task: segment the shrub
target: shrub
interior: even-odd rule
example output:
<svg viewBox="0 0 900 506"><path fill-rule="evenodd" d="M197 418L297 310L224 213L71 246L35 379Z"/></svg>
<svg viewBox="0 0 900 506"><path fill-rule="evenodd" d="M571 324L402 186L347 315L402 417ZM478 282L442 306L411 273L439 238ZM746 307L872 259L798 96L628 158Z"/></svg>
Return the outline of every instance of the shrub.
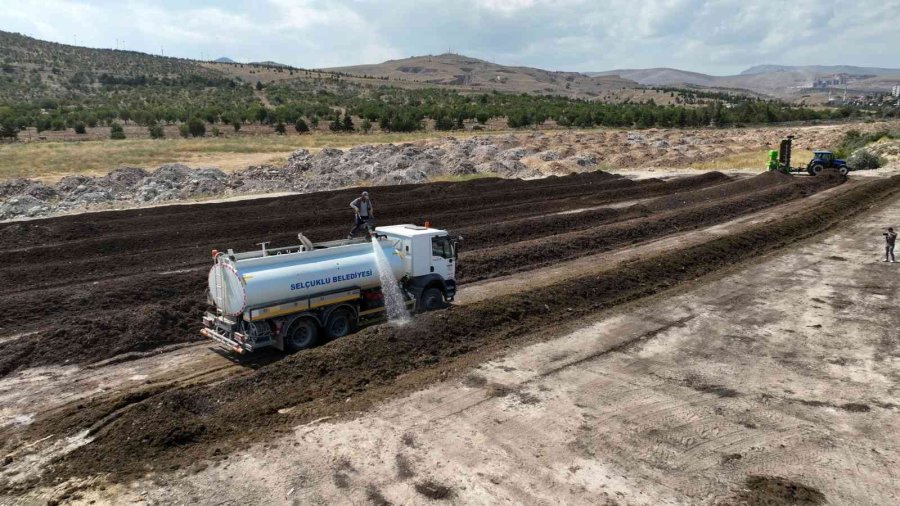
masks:
<svg viewBox="0 0 900 506"><path fill-rule="evenodd" d="M241 131L240 130L242 126L242 123L240 119L234 119L236 120L232 120L232 126L235 132Z"/></svg>
<svg viewBox="0 0 900 506"><path fill-rule="evenodd" d="M364 118L361 123L360 125L360 129L365 133L369 133L370 132L372 128L372 124L370 120L368 118Z"/></svg>
<svg viewBox="0 0 900 506"><path fill-rule="evenodd" d="M156 123L154 123L148 126L149 135L153 139L164 139L164 131L162 126Z"/></svg>
<svg viewBox="0 0 900 506"><path fill-rule="evenodd" d="M192 137L203 137L206 132L206 127L205 123L202 119L195 117L191 117L188 122L188 131Z"/></svg>
<svg viewBox="0 0 900 506"><path fill-rule="evenodd" d="M187 124L182 123L179 127L179 133L181 137L186 138L190 135L189 129Z"/></svg>
<svg viewBox="0 0 900 506"><path fill-rule="evenodd" d="M302 134L305 133L309 132L309 127L305 121L301 118L298 118L295 123L294 127L297 132Z"/></svg>
<svg viewBox="0 0 900 506"><path fill-rule="evenodd" d="M126 138L122 125L117 122L110 123L111 132L110 130L110 139L119 140Z"/></svg>
<svg viewBox="0 0 900 506"><path fill-rule="evenodd" d="M211 130L211 134L215 137L219 137L221 136L221 132L219 128L215 126L213 126Z"/></svg>
<svg viewBox="0 0 900 506"><path fill-rule="evenodd" d="M886 162L883 157L876 154L865 148L861 148L853 152L847 161L848 165L855 170L863 170L876 169L884 165Z"/></svg>
<svg viewBox="0 0 900 506"><path fill-rule="evenodd" d="M286 134L286 127L284 123L279 121L274 127L275 132L280 135L282 135Z"/></svg>
<svg viewBox="0 0 900 506"><path fill-rule="evenodd" d="M86 132L86 126L84 122L79 121L74 124L74 130L76 134L85 134Z"/></svg>

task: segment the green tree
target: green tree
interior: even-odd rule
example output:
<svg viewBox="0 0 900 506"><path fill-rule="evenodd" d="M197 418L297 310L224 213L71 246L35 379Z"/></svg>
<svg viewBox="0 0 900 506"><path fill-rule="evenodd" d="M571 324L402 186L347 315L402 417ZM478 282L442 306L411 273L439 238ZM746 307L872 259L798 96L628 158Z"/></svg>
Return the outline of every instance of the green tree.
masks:
<svg viewBox="0 0 900 506"><path fill-rule="evenodd" d="M203 137L206 132L206 127L205 122L201 119L196 117L192 117L188 122L187 128L189 132L192 137Z"/></svg>
<svg viewBox="0 0 900 506"><path fill-rule="evenodd" d="M352 132L354 131L354 124L351 117L349 113L345 113L342 123L341 128L343 131Z"/></svg>
<svg viewBox="0 0 900 506"><path fill-rule="evenodd" d="M14 140L18 138L19 128L16 123L12 118L4 118L0 123L0 138L9 138Z"/></svg>
<svg viewBox="0 0 900 506"><path fill-rule="evenodd" d="M286 134L286 127L284 123L280 121L279 120L274 127L275 132L280 135L282 135Z"/></svg>
<svg viewBox="0 0 900 506"><path fill-rule="evenodd" d="M86 127L85 123L81 121L77 121L74 125L74 130L76 134L85 134L86 132Z"/></svg>
<svg viewBox="0 0 900 506"><path fill-rule="evenodd" d="M372 124L370 120L368 118L364 118L361 123L360 125L360 129L365 133L369 133L370 132L372 128Z"/></svg>
<svg viewBox="0 0 900 506"><path fill-rule="evenodd" d="M264 85L258 80L256 83L255 87L257 91L260 91L264 89Z"/></svg>
<svg viewBox="0 0 900 506"><path fill-rule="evenodd" d="M148 126L148 130L149 134L152 139L164 139L164 131L162 126L154 122Z"/></svg>
<svg viewBox="0 0 900 506"><path fill-rule="evenodd" d="M436 130L445 131L450 130L454 128L454 122L448 117L444 115L439 115L435 120L435 124L434 126Z"/></svg>
<svg viewBox="0 0 900 506"><path fill-rule="evenodd" d="M343 130L343 125L339 113L335 113L333 118L329 125L329 129L333 132L339 132Z"/></svg>
<svg viewBox="0 0 900 506"><path fill-rule="evenodd" d="M125 139L126 137L124 130L121 124L117 122L110 123L111 132L110 130L110 139L118 140Z"/></svg>
<svg viewBox="0 0 900 506"><path fill-rule="evenodd" d="M309 132L309 127L305 121L302 118L298 118L295 123L294 127L297 132L301 134Z"/></svg>
<svg viewBox="0 0 900 506"><path fill-rule="evenodd" d="M242 122L240 118L233 118L231 123L234 130L236 132L240 131L242 127Z"/></svg>

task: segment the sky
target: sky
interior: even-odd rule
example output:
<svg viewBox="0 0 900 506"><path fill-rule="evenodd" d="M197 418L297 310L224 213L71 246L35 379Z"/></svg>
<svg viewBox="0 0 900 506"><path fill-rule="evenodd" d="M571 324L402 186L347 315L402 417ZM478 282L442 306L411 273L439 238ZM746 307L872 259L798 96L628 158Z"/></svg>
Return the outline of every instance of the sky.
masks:
<svg viewBox="0 0 900 506"><path fill-rule="evenodd" d="M230 0L0 0L0 30L17 32L45 40L101 48L120 48L170 56L211 59L226 56L241 62L270 60L305 68L320 68L379 62L411 56L452 52L503 64L582 72L629 68L671 67L717 75L730 75L757 64L843 64L900 68L900 0L713 0L409 0L260 0L252 1Z"/></svg>

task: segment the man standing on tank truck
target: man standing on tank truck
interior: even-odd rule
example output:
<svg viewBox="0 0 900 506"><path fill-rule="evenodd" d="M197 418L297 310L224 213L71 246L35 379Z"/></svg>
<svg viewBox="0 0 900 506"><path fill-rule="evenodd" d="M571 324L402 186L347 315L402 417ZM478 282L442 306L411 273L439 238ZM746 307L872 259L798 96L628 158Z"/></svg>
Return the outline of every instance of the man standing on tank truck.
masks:
<svg viewBox="0 0 900 506"><path fill-rule="evenodd" d="M374 217L373 210L373 205L370 199L367 191L363 191L360 196L351 202L350 206L355 212L354 224L347 239L352 239L361 228L370 228Z"/></svg>

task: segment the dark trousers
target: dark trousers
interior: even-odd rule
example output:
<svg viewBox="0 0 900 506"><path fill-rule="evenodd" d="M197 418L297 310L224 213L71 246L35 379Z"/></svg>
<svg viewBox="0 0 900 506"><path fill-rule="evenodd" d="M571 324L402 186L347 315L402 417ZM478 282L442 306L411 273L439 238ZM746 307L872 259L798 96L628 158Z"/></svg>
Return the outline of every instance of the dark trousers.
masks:
<svg viewBox="0 0 900 506"><path fill-rule="evenodd" d="M368 216L361 216L357 215L354 220L354 224L350 232L351 237L355 235L360 229L365 229L369 227L372 219Z"/></svg>
<svg viewBox="0 0 900 506"><path fill-rule="evenodd" d="M889 260L894 261L895 261L894 250L894 245L889 244L885 246L885 261Z"/></svg>

